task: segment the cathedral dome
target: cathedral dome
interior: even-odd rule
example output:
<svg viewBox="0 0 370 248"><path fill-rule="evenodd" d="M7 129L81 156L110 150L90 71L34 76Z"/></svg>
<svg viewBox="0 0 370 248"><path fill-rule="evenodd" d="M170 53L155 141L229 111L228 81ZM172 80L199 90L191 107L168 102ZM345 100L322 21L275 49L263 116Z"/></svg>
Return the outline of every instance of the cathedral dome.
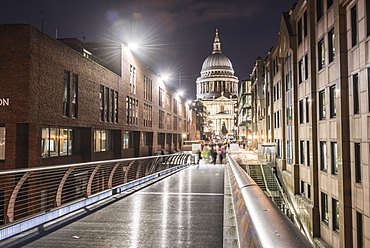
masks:
<svg viewBox="0 0 370 248"><path fill-rule="evenodd" d="M204 60L202 67L202 72L208 70L220 69L227 70L233 70L232 64L228 57L224 55L221 53L213 53Z"/></svg>

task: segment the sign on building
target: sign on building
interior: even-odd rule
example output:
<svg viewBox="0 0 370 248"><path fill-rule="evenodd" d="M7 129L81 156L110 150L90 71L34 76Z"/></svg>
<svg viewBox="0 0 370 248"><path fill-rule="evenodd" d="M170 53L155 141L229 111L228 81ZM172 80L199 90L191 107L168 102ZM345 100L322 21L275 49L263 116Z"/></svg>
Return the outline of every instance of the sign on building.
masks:
<svg viewBox="0 0 370 248"><path fill-rule="evenodd" d="M10 98L0 98L0 106L9 106L9 101L10 103L9 99Z"/></svg>

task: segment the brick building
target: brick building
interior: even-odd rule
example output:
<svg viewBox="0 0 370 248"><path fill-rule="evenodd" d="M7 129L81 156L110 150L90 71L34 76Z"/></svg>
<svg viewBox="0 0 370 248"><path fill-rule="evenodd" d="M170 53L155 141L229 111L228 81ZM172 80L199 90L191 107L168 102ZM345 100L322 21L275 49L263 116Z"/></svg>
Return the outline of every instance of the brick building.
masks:
<svg viewBox="0 0 370 248"><path fill-rule="evenodd" d="M102 160L128 157L152 155L163 148L170 152L181 149L182 139L191 139L191 129L195 130L188 104L154 72L136 58L126 46L118 42L85 43L75 39L67 39L57 40L27 24L0 25L0 155L0 169L19 168Z"/></svg>
<svg viewBox="0 0 370 248"><path fill-rule="evenodd" d="M369 44L370 30L370 0L364 0L299 0L290 11L282 14L278 39L264 60L262 69L264 78L262 84L254 83L253 92L261 93L260 97L254 97L253 108L264 107L258 113L257 119L266 121L266 125L253 125L255 135L265 134L263 142L275 142L277 148L276 171L299 217L302 229L318 247L370 247L370 233L368 229L370 225L370 187L369 183L370 137L370 48ZM259 70L260 61L256 62L255 72ZM261 99L266 99L261 105Z"/></svg>

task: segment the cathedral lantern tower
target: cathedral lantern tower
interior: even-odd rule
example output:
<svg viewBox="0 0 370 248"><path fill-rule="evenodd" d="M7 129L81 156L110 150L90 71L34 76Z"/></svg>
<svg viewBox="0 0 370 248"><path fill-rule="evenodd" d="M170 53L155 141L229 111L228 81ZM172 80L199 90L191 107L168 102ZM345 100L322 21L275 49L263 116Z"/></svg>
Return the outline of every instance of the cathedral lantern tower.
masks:
<svg viewBox="0 0 370 248"><path fill-rule="evenodd" d="M236 120L235 109L237 104L238 86L239 79L234 74L233 66L229 58L222 53L218 30L216 28L212 54L207 57L204 61L200 72L201 76L197 78L196 84L197 88L196 99L203 105L204 111L204 134L210 139L216 141L233 140L236 136Z"/></svg>

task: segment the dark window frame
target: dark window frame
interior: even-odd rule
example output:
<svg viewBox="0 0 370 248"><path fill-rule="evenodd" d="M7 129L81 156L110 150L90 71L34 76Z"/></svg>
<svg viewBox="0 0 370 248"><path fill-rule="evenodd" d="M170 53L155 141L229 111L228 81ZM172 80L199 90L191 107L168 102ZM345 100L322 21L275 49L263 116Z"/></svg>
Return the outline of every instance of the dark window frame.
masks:
<svg viewBox="0 0 370 248"><path fill-rule="evenodd" d="M336 111L337 113L336 104L336 85L331 85L329 89L329 98L330 106L329 104L330 112L329 110L330 118L336 118Z"/></svg>
<svg viewBox="0 0 370 248"><path fill-rule="evenodd" d="M353 108L354 114L359 114L360 109L360 105L359 86L359 81L358 74L354 74L352 77L353 89Z"/></svg>
<svg viewBox="0 0 370 248"><path fill-rule="evenodd" d="M319 71L323 69L325 66L325 44L324 39L323 37L320 41L319 39L318 46L318 69Z"/></svg>
<svg viewBox="0 0 370 248"><path fill-rule="evenodd" d="M355 173L355 182L360 184L362 183L362 179L361 156L361 147L360 143L354 143L354 155L355 161L354 159Z"/></svg>
<svg viewBox="0 0 370 248"><path fill-rule="evenodd" d="M358 42L358 35L357 18L357 6L356 4L351 8L350 12L351 24L350 22L351 28L351 41L352 47L356 46Z"/></svg>

